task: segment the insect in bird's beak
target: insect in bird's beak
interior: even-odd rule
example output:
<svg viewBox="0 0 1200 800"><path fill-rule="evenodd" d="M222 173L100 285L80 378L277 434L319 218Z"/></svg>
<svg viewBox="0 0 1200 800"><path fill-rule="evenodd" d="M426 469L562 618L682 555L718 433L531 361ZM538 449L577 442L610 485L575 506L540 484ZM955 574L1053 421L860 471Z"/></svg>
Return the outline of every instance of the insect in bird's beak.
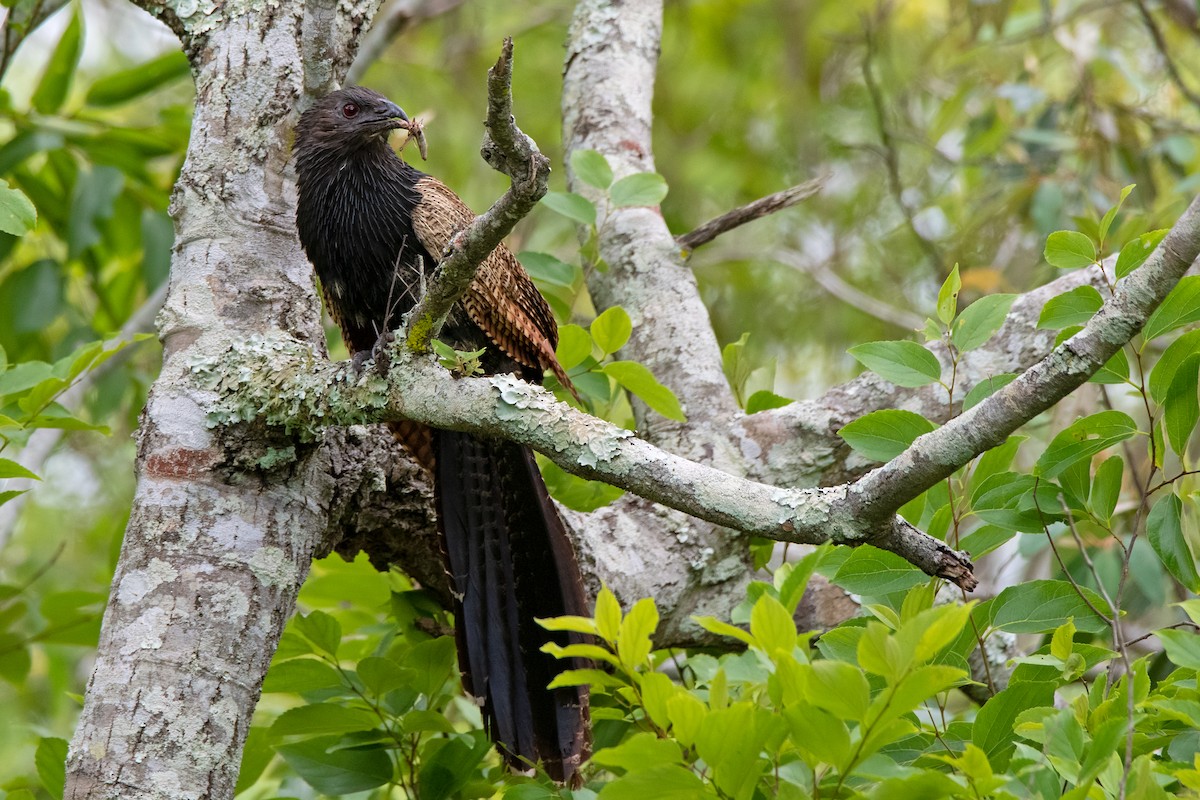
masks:
<svg viewBox="0 0 1200 800"><path fill-rule="evenodd" d="M427 144L423 130L423 123L418 119L409 120L406 116L403 122L397 122L397 127L407 132L406 139L399 145L402 151L410 140L415 140L422 160L427 160Z"/></svg>

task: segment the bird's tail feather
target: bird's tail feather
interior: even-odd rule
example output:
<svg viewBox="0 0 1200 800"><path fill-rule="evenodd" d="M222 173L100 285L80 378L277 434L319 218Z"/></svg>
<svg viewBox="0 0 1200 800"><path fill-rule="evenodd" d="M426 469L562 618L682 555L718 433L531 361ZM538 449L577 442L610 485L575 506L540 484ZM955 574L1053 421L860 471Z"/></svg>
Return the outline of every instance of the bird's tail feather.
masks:
<svg viewBox="0 0 1200 800"><path fill-rule="evenodd" d="M586 687L545 688L556 675L571 665L539 651L543 643L551 639L565 645L572 639L561 633L551 634L536 623L535 618L588 614L579 568L562 522L548 494L531 452L520 445L448 431L435 431L437 506L452 588L456 598L456 627L464 688L481 702L485 722L507 763L522 770L539 761L556 781L577 783L577 771L589 748L588 701Z"/></svg>

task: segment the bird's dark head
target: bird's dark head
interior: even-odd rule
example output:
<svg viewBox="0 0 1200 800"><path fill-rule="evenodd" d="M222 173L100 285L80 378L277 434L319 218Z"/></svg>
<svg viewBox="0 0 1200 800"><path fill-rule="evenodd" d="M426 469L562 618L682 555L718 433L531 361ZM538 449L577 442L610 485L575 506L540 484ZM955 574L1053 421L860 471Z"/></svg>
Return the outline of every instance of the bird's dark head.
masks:
<svg viewBox="0 0 1200 800"><path fill-rule="evenodd" d="M363 87L349 87L332 92L319 100L302 114L297 130L297 149L301 151L312 149L356 149L369 142L386 140L387 133L408 123L408 117L400 107L377 92Z"/></svg>

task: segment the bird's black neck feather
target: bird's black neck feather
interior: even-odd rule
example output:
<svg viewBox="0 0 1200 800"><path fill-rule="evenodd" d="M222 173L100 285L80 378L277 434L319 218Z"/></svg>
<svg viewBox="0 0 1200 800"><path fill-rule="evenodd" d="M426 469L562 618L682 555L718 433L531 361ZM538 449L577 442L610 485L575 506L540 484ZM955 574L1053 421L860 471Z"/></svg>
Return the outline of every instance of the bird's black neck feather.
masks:
<svg viewBox="0 0 1200 800"><path fill-rule="evenodd" d="M309 140L299 144L297 160L299 191L297 225L301 242L320 279L332 315L337 318L353 350L370 350L380 332L394 328L417 300L421 269L431 271L435 263L419 242L413 228L412 211L419 201L417 182L426 176L400 159L382 139L373 139L353 145L322 146L325 142Z"/></svg>

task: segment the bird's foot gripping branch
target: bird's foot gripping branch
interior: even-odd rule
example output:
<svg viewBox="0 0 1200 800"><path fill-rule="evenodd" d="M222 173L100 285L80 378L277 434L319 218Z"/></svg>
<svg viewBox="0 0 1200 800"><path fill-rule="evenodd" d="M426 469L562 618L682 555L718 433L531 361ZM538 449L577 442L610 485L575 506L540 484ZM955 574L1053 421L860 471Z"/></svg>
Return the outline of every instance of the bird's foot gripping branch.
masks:
<svg viewBox="0 0 1200 800"><path fill-rule="evenodd" d="M456 379L431 356L411 353L400 335L390 351L390 371L383 377L375 369L355 370L345 364L333 364L301 341L252 339L193 363L193 370L206 387L217 393L208 412L212 426L257 421L281 427L305 441L315 440L330 426L410 420L434 427L511 440L537 450L568 472L615 485L643 497L719 525L774 540L799 543L869 544L895 553L931 575L942 577L968 590L976 585L970 558L894 516L876 523L854 512L858 505L852 485L801 490L785 489L736 477L656 448L624 429L558 402L550 392L509 375Z"/></svg>

